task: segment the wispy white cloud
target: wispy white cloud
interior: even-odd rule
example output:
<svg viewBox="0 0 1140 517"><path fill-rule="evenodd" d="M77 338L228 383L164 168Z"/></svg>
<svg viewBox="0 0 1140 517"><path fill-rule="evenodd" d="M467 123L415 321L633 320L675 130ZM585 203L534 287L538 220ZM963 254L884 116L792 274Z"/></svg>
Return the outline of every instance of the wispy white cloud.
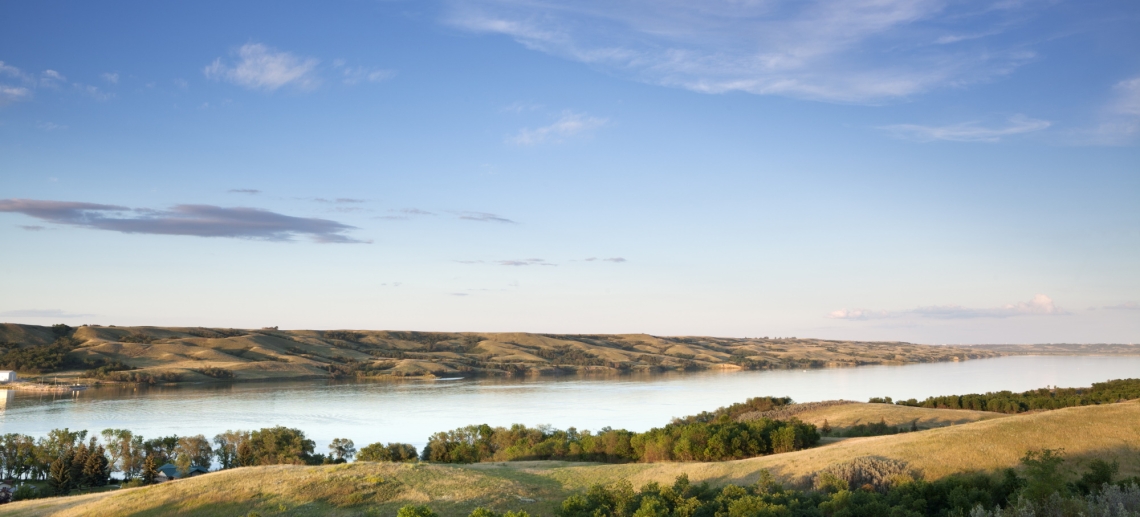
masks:
<svg viewBox="0 0 1140 517"><path fill-rule="evenodd" d="M120 78L118 73L101 73L101 78L105 81L111 84L118 84Z"/></svg>
<svg viewBox="0 0 1140 517"><path fill-rule="evenodd" d="M390 79L396 75L396 70L371 68L362 66L346 66L346 62L342 59L334 60L333 68L340 70L342 75L342 82L347 85L354 85L365 82L372 83L378 83Z"/></svg>
<svg viewBox="0 0 1140 517"><path fill-rule="evenodd" d="M22 78L24 74L18 67L7 65L4 61L0 61L0 76L13 77L18 78Z"/></svg>
<svg viewBox="0 0 1140 517"><path fill-rule="evenodd" d="M1098 122L1088 127L1072 131L1073 142L1080 145L1103 145L1112 146L1133 144L1140 135L1140 75L1120 81L1112 86L1110 98L1101 109Z"/></svg>
<svg viewBox="0 0 1140 517"><path fill-rule="evenodd" d="M70 313L59 309L25 309L21 310L12 310L0 312L0 317L17 317L40 318L63 318L84 317L93 316L93 314Z"/></svg>
<svg viewBox="0 0 1140 517"><path fill-rule="evenodd" d="M4 83L0 83L0 106L26 100L32 97L32 88L35 84L35 79L23 72L17 67L5 64L6 63L0 60L0 77L5 78L9 81L13 81L18 84Z"/></svg>
<svg viewBox="0 0 1140 517"><path fill-rule="evenodd" d="M589 64L640 81L710 93L736 91L845 102L875 102L924 92L935 88L959 86L1005 74L1034 57L1033 53L1011 43L1008 48L987 43L986 38L1002 32L1010 18L1024 16L1027 9L1012 5L977 15L973 6L936 0L715 0L696 2L681 0L632 1L586 0L570 3L547 0L455 0L446 21L457 27L474 32L507 35L530 49Z"/></svg>
<svg viewBox="0 0 1140 517"><path fill-rule="evenodd" d="M876 311L864 309L839 309L828 314L828 318L836 319L857 320L863 320L889 318L892 315L886 311Z"/></svg>
<svg viewBox="0 0 1140 517"><path fill-rule="evenodd" d="M476 260L457 260L456 262L464 264L488 264L506 266L522 267L523 266L557 266L557 264L549 262L544 259L538 258L531 258L527 259L495 260L492 261Z"/></svg>
<svg viewBox="0 0 1140 517"><path fill-rule="evenodd" d="M600 258L594 257L590 257L582 260L588 262L600 261L604 262L621 263L627 262L627 259L620 257Z"/></svg>
<svg viewBox="0 0 1140 517"><path fill-rule="evenodd" d="M1140 132L1140 76L1118 82L1113 88L1114 97L1107 108L1104 120L1097 129L1098 142L1112 145L1131 143Z"/></svg>
<svg viewBox="0 0 1140 517"><path fill-rule="evenodd" d="M280 51L259 43L246 43L233 52L236 62L230 64L219 58L203 69L204 75L209 79L226 81L252 90L273 91L285 86L291 86L303 90L310 90L319 86L320 81L315 72L319 59L299 57L289 52Z"/></svg>
<svg viewBox="0 0 1140 517"><path fill-rule="evenodd" d="M37 129L40 129L46 131L64 130L68 128L68 125L63 125L57 124L50 122L38 122L36 125Z"/></svg>
<svg viewBox="0 0 1140 517"><path fill-rule="evenodd" d="M1117 96L1113 106L1116 112L1126 115L1140 116L1140 77L1135 77L1117 83L1113 88Z"/></svg>
<svg viewBox="0 0 1140 517"><path fill-rule="evenodd" d="M30 89L23 87L0 84L0 106L28 99L32 96L32 92Z"/></svg>
<svg viewBox="0 0 1140 517"><path fill-rule="evenodd" d="M940 126L934 126L911 124L899 124L880 127L897 137L925 142L934 141L981 142L997 142L1006 137L1039 131L1046 129L1052 125L1049 121L1029 118L1022 115L1011 116L1004 125L985 125L976 121Z"/></svg>
<svg viewBox="0 0 1140 517"><path fill-rule="evenodd" d="M377 216L376 219L395 220L408 220L416 217L431 216L435 216L436 214L432 212L415 208L405 208L403 209L389 209L387 215Z"/></svg>
<svg viewBox="0 0 1140 517"><path fill-rule="evenodd" d="M541 109L543 105L536 103L518 101L502 108L502 112L521 113Z"/></svg>
<svg viewBox="0 0 1140 517"><path fill-rule="evenodd" d="M43 89L61 91L61 88L67 84L68 78L56 70L48 69L38 75L27 73L14 66L8 65L0 60L0 78L6 78L19 84L8 84L0 83L0 106L19 101L26 100L32 97L36 89ZM75 82L71 84L76 92L99 101L105 101L115 96L94 86ZM44 127L41 122L40 129L61 129L63 126Z"/></svg>
<svg viewBox="0 0 1140 517"><path fill-rule="evenodd" d="M40 86L51 88L57 88L67 81L66 77L57 71L49 69L42 72L39 82Z"/></svg>
<svg viewBox="0 0 1140 517"><path fill-rule="evenodd" d="M1118 304L1109 306L1104 306L1100 309L1109 310L1137 311L1140 311L1140 303L1134 302L1126 302Z"/></svg>
<svg viewBox="0 0 1140 517"><path fill-rule="evenodd" d="M495 264L506 266L530 266L534 265L541 266L555 266L557 265L540 258L528 258L530 259L510 260L503 260L495 261Z"/></svg>
<svg viewBox="0 0 1140 517"><path fill-rule="evenodd" d="M569 111L564 111L559 119L552 124L533 129L525 128L515 135L507 138L507 142L519 145L533 145L545 143L556 143L561 142L568 138L585 133L607 124L607 119Z"/></svg>
<svg viewBox="0 0 1140 517"><path fill-rule="evenodd" d="M1022 302L989 308L970 308L958 305L925 306L909 310L897 311L859 309L839 309L828 314L827 318L850 320L864 320L915 317L941 319L1004 318L1022 316L1064 315L1069 313L1057 306L1051 298L1043 294L1039 294L1027 302Z"/></svg>
<svg viewBox="0 0 1140 517"><path fill-rule="evenodd" d="M113 93L107 92L93 85L87 85L78 83L74 83L75 89L84 95L99 101L107 101L115 96Z"/></svg>
<svg viewBox="0 0 1140 517"><path fill-rule="evenodd" d="M492 213L465 211L460 212L454 212L459 219L482 222L491 222L513 224L517 222Z"/></svg>

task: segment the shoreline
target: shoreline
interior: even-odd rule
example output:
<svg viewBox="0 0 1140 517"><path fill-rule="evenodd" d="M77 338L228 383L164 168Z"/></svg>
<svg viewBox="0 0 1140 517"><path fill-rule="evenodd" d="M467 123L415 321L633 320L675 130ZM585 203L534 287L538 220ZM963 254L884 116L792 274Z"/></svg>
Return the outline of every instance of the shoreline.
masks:
<svg viewBox="0 0 1140 517"><path fill-rule="evenodd" d="M90 387L84 384L75 384L65 385L42 383L23 381L17 381L0 385L0 389L4 390L61 393L84 391Z"/></svg>

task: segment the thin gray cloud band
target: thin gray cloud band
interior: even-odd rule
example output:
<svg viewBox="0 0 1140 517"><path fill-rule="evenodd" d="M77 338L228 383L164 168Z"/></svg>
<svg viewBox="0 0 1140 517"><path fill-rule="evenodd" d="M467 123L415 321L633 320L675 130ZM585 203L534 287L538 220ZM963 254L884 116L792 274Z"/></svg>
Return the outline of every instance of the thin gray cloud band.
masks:
<svg viewBox="0 0 1140 517"><path fill-rule="evenodd" d="M289 241L298 236L306 236L318 243L365 243L343 234L355 227L327 219L294 217L258 208L242 207L222 207L210 205L190 204L176 205L167 210L133 209L122 206L91 203L22 199L0 199L0 212L20 213L52 223L127 233L239 238L275 241Z"/></svg>

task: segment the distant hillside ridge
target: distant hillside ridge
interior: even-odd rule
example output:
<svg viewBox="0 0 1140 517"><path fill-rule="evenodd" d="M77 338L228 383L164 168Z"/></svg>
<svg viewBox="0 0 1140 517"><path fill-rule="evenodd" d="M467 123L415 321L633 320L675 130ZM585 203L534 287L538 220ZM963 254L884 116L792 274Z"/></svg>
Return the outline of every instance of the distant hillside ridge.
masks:
<svg viewBox="0 0 1140 517"><path fill-rule="evenodd" d="M798 369L941 362L998 357L1009 353L964 346L935 346L896 342L865 342L795 338L727 338L696 336L663 337L644 334L597 335L349 330L318 330L238 329L192 327L42 326L0 323L0 368L53 377L82 378L111 382L189 382L352 377L507 376L595 373L603 374L670 371Z"/></svg>

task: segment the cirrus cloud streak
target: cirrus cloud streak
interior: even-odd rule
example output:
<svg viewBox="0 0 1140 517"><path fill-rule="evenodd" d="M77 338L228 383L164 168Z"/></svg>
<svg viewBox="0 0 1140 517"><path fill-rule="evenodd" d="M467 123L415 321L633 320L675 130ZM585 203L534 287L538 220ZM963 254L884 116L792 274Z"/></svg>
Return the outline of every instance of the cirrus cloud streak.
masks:
<svg viewBox="0 0 1140 517"><path fill-rule="evenodd" d="M1006 2L996 6L936 0L772 0L762 1L712 0L703 2L630 0L624 1L590 0L569 3L546 0L453 0L446 22L470 32L505 35L529 49L581 62L634 80L706 93L738 91L840 102L874 103L946 87L959 87L1007 74L1035 57L1022 43L1000 39L1008 28L1034 15L1023 2Z"/></svg>
<svg viewBox="0 0 1140 517"><path fill-rule="evenodd" d="M1000 126L987 126L975 121L941 126L935 126L911 124L901 124L885 126L879 128L887 131L897 137L925 142L936 141L977 142L997 142L1006 137L1039 131L1046 129L1052 125L1049 121L1029 118L1022 115L1016 115L1008 119L1007 124Z"/></svg>

